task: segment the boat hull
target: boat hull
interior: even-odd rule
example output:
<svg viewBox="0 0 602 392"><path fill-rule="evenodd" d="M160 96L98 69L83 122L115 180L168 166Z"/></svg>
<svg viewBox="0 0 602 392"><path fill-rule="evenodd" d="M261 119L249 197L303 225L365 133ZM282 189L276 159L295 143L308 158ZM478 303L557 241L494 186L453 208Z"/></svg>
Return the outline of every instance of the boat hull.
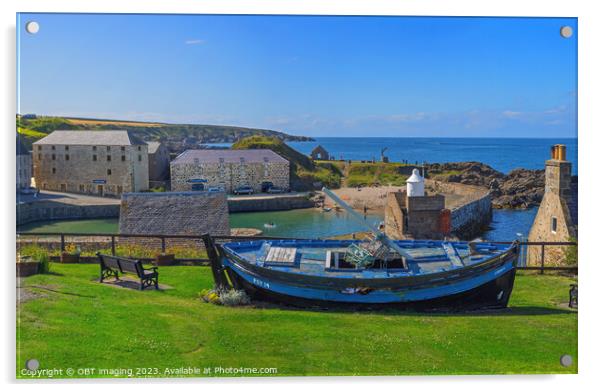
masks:
<svg viewBox="0 0 602 392"><path fill-rule="evenodd" d="M449 312L468 311L492 309L499 309L507 307L514 284L516 270L512 269L493 280L471 289L450 295L423 300L404 301L381 303L368 303L360 300L349 302L326 300L307 298L289 295L256 286L245 280L232 271L228 270L229 275L234 282L255 300L271 302L305 308L333 309L337 308L352 309L376 309L391 308L412 311L430 311ZM500 297L499 292L504 292Z"/></svg>
<svg viewBox="0 0 602 392"><path fill-rule="evenodd" d="M235 288L244 290L255 299L273 301L303 307L365 307L369 308L392 307L419 310L467 310L506 307L512 291L515 275L516 251L513 249L483 263L452 271L428 275L373 279L325 279L325 277L292 275L260 267L227 252L220 251L220 264Z"/></svg>

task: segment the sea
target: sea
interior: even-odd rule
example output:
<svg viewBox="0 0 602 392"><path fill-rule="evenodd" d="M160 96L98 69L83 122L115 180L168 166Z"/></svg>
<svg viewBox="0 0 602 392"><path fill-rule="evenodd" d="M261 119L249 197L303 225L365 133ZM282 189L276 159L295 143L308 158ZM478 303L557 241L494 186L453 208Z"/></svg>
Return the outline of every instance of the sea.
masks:
<svg viewBox="0 0 602 392"><path fill-rule="evenodd" d="M290 147L308 155L315 146L321 145L336 159L366 160L379 159L382 148L388 147L384 154L392 161L401 161L406 160L411 163L422 163L476 161L487 164L499 171L507 173L516 168L543 169L545 160L549 158L550 146L554 144L565 144L567 148L567 159L573 163L573 174L577 174L577 139L466 138L338 138L324 137L311 142L289 142ZM343 213L324 213L316 209L303 210L239 213L230 214L230 226L262 229L266 235L299 238L320 238L351 233L351 232L363 230L363 226ZM496 241L511 241L517 239L526 239L538 208L524 210L494 210L491 227L480 237L485 240ZM117 233L117 219L100 219L98 220L39 222L19 227L23 231ZM384 218L376 215L370 215L365 218L369 223L375 225ZM230 146L222 143L218 146ZM274 226L265 224L274 222Z"/></svg>
<svg viewBox="0 0 602 392"><path fill-rule="evenodd" d="M555 144L563 144L567 146L567 159L573 163L573 174L577 174L577 138L550 139L512 138L409 138L359 137L355 138L327 137L321 137L311 142L287 142L288 145L305 154L309 154L314 147L320 145L328 151L333 159L358 160L379 160L382 148L388 148L384 153L393 162L407 161L412 164L451 162L475 161L484 163L503 173L507 173L516 168L535 169L543 169L545 161L550 158L550 147Z"/></svg>

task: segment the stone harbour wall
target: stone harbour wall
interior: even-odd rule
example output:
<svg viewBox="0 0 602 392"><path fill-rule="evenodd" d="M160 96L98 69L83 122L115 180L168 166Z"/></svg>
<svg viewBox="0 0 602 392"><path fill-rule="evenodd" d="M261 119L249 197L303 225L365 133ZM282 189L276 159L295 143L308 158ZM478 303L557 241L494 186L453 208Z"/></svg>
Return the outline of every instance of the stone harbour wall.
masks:
<svg viewBox="0 0 602 392"><path fill-rule="evenodd" d="M48 201L38 201L29 203L21 203L16 205L16 222L17 226L38 221L67 219L82 219L105 218L114 218L119 216L119 205L116 204L112 205L105 204L95 205L72 205L63 203Z"/></svg>
<svg viewBox="0 0 602 392"><path fill-rule="evenodd" d="M280 195L276 196L235 198L228 199L229 212L244 212L267 211L274 211L310 208L315 207L315 202L311 200L308 196L302 195L283 196Z"/></svg>
<svg viewBox="0 0 602 392"><path fill-rule="evenodd" d="M491 194L487 193L468 203L451 210L451 231L453 235L463 240L470 240L480 235L491 222L492 218Z"/></svg>

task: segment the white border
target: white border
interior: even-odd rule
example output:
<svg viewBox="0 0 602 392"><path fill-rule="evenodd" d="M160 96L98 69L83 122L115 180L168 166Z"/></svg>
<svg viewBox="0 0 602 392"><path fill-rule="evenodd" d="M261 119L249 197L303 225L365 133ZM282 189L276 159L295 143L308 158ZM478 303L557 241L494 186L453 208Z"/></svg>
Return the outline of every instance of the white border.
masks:
<svg viewBox="0 0 602 392"><path fill-rule="evenodd" d="M602 68L599 49L602 21L595 8L595 2L506 0L492 1L464 0L409 0L405 1L383 0L272 0L266 1L224 0L220 1L192 0L87 0L83 1L5 0L0 2L3 33L2 80L3 92L0 96L0 107L2 111L3 178L5 186L3 197L2 249L5 256L1 273L4 296L3 353L0 357L0 368L5 382L14 383L14 327L14 268L10 261L14 255L14 116L16 112L15 97L15 12L107 12L130 13L217 13L258 14L415 15L479 16L544 16L579 17L579 126L580 226L580 265L579 376L515 376L332 378L284 378L249 380L154 380L144 388L163 389L171 382L176 382L178 388L249 388L267 390L281 390L286 387L303 389L321 387L351 390L382 388L433 390L438 389L465 391L470 390L505 391L530 384L533 388L551 390L575 390L594 387L600 362L598 353L602 352L600 342L600 297L597 293L601 261L596 239L600 232L599 191L600 167L596 159L600 154L602 128L598 98L602 89L599 73ZM85 388L134 388L126 381L105 381L100 385L78 382L34 384L21 382L27 389L70 390Z"/></svg>

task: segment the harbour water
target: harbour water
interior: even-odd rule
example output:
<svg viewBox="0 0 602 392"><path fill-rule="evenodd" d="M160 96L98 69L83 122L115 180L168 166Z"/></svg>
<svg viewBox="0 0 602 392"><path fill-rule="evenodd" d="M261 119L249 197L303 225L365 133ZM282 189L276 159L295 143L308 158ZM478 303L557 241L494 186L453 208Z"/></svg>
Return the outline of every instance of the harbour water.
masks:
<svg viewBox="0 0 602 392"><path fill-rule="evenodd" d="M358 231L364 231L364 227L350 217L344 212L322 212L316 209L264 212L236 213L230 215L230 227L258 228L268 236L307 238L319 238L347 234ZM519 232L526 238L536 213L537 208L526 210L494 210L491 229L485 232L482 238L486 240L497 241L511 241L517 238ZM17 230L27 232L99 233L113 234L118 232L118 218L108 219L74 220L35 222L31 224L20 226ZM382 221L382 217L378 215L368 215L366 220L374 225ZM265 224L273 223L275 227L266 229Z"/></svg>

